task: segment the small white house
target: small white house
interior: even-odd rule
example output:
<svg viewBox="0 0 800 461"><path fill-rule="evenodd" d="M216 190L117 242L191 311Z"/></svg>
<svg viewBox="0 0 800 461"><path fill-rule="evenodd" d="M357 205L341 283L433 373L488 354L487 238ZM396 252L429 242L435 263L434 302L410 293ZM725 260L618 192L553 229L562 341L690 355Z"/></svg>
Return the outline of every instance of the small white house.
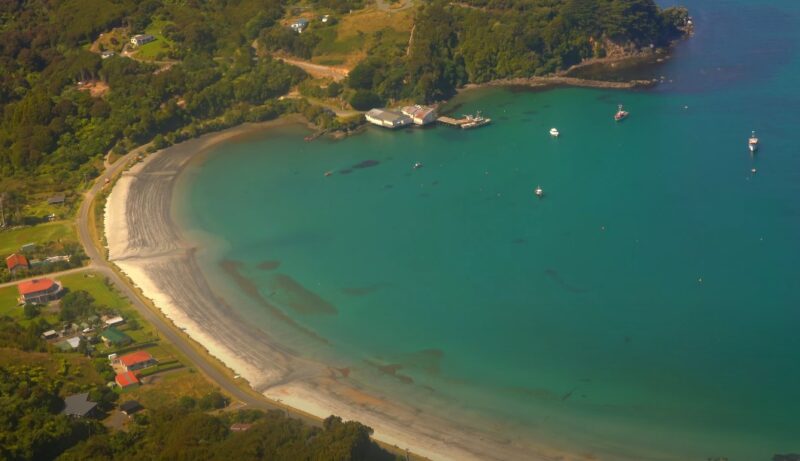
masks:
<svg viewBox="0 0 800 461"><path fill-rule="evenodd" d="M298 33L302 33L308 26L308 20L301 18L293 22L290 26L291 29Z"/></svg>
<svg viewBox="0 0 800 461"><path fill-rule="evenodd" d="M154 36L149 34L137 34L132 37L130 41L134 46L138 47L156 40Z"/></svg>
<svg viewBox="0 0 800 461"><path fill-rule="evenodd" d="M120 316L116 316L112 317L106 318L104 320L104 324L108 327L116 326L121 324L125 322L124 318Z"/></svg>
<svg viewBox="0 0 800 461"><path fill-rule="evenodd" d="M50 339L54 339L58 337L58 333L54 330L51 329L42 333L43 340L44 339L48 340Z"/></svg>

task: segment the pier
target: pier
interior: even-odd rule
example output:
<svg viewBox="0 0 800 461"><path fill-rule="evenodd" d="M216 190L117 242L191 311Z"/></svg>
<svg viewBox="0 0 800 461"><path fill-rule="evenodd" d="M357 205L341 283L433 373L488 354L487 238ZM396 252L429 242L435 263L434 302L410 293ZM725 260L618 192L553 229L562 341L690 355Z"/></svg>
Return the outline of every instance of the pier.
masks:
<svg viewBox="0 0 800 461"><path fill-rule="evenodd" d="M465 117L458 119L446 116L439 116L437 119L438 122L449 125L457 127L461 127L463 124L468 122L468 119Z"/></svg>
<svg viewBox="0 0 800 461"><path fill-rule="evenodd" d="M474 115L465 115L458 119L446 116L439 116L437 119L438 122L463 129L470 129L480 127L490 123L492 119L481 116L480 110Z"/></svg>

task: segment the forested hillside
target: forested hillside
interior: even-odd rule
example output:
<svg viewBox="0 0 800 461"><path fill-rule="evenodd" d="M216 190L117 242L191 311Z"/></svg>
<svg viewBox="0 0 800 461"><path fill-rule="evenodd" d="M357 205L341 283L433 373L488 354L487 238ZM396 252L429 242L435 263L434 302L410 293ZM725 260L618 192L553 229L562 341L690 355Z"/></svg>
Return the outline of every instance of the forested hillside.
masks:
<svg viewBox="0 0 800 461"><path fill-rule="evenodd" d="M96 175L100 164L95 161L111 149L122 153L161 134L169 134L167 141L182 137L175 130L187 126L185 137L199 130L199 121L225 115L224 124L271 118L291 109L275 103L255 112L250 109L268 103L305 77L301 70L269 59L253 60L247 31L264 11L273 11L272 16L283 14L279 1L257 0L190 2L173 2L122 0L13 0L0 2L0 175L0 190L6 194L6 210L14 211L14 201L23 201L38 190L67 190ZM172 44L167 61L146 61L120 56L121 42L116 55L104 60L97 52L89 52L89 44L105 31L122 26L133 32L142 31L155 21L162 21Z"/></svg>
<svg viewBox="0 0 800 461"><path fill-rule="evenodd" d="M88 384L81 373L69 369L89 360L75 356L71 361L61 360L60 371L54 376L51 367L39 365L0 366L0 459L12 461L86 460L254 460L396 460L395 456L381 449L370 437L373 430L357 422L344 422L335 416L326 419L322 428L309 426L278 411L266 413L252 410L209 415L190 398L184 398L174 405L152 409L137 415L124 431L112 431L94 418L73 418L59 413L64 407L63 396L75 392L89 392L89 399L98 403L101 412L110 411L119 396L100 383ZM235 423L245 423L247 431L235 432L229 428ZM48 361L39 355L38 362L48 365Z"/></svg>
<svg viewBox="0 0 800 461"><path fill-rule="evenodd" d="M366 36L362 31L339 44L335 19L323 24L318 15L328 12L345 16L363 6L378 11L370 0L317 0L302 2L283 0L7 0L0 3L0 188L6 206L7 222L19 221L20 209L40 193L73 190L96 175L106 152L125 153L135 146L154 140L156 147L245 121L264 120L289 112L301 112L324 127L338 124L329 112L299 100L276 100L307 77L304 72L263 54L257 57L252 46L257 41L264 50L308 58L342 47L355 50L361 62L352 69L344 89L331 92L361 110L398 100L435 101L450 97L464 83L553 73L588 58L661 46L678 35L687 17L685 9L660 10L652 0L414 0L405 14L414 31L388 27ZM155 42L140 49L129 44L130 37L145 32L154 36ZM299 16L311 19L312 25L300 35L287 25Z"/></svg>
<svg viewBox="0 0 800 461"><path fill-rule="evenodd" d="M480 83L495 79L549 74L569 67L586 59L604 57L613 52L631 53L638 50L662 47L680 35L687 17L686 9L679 8L660 10L652 0L466 0L457 2L435 1L422 5L416 16L414 33L409 48L384 49L376 50L350 73L349 83L352 88L377 95L381 101L410 98L422 101L440 100L452 96L457 87L466 83Z"/></svg>

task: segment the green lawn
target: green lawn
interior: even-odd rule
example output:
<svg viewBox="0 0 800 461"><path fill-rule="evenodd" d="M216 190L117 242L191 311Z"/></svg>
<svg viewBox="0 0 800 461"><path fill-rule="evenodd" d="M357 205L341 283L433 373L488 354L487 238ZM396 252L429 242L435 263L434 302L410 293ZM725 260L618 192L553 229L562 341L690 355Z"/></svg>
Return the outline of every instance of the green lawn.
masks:
<svg viewBox="0 0 800 461"><path fill-rule="evenodd" d="M63 285L71 291L83 290L91 294L98 306L107 306L113 309L123 309L131 307L129 302L124 298L114 289L106 284L106 280L105 276L91 272L84 272L58 277Z"/></svg>
<svg viewBox="0 0 800 461"><path fill-rule="evenodd" d="M168 50L169 46L162 41L161 39L157 38L156 40L147 44L140 46L135 56L140 59L149 60L153 60L157 59L159 54Z"/></svg>
<svg viewBox="0 0 800 461"><path fill-rule="evenodd" d="M73 225L70 221L56 221L23 228L4 231L0 231L0 256L4 257L11 253L18 252L21 246L28 243L42 243L50 241L66 240L77 241L77 237Z"/></svg>
<svg viewBox="0 0 800 461"><path fill-rule="evenodd" d="M7 315L18 320L22 318L22 307L17 305L17 298L19 295L16 286L11 286L0 289L0 316L4 316Z"/></svg>
<svg viewBox="0 0 800 461"><path fill-rule="evenodd" d="M149 43L139 47L136 57L151 60L156 59L160 53L168 51L172 44L172 42L165 38L162 33L163 28L167 25L173 24L171 21L158 20L154 21L146 28L145 33L155 37L155 41Z"/></svg>

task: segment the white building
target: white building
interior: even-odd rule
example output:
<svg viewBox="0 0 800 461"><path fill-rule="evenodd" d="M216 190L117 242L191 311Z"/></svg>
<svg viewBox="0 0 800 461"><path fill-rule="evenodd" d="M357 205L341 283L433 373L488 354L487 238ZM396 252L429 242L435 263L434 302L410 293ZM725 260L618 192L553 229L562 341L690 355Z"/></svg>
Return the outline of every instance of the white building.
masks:
<svg viewBox="0 0 800 461"><path fill-rule="evenodd" d="M132 37L130 41L133 45L138 47L151 42L155 40L155 36L148 34L137 34Z"/></svg>
<svg viewBox="0 0 800 461"><path fill-rule="evenodd" d="M125 322L124 318L120 316L115 316L107 318L104 319L104 323L107 327L116 326L121 324Z"/></svg>
<svg viewBox="0 0 800 461"><path fill-rule="evenodd" d="M419 125L426 125L436 121L437 116L435 108L429 106L415 105L413 106L407 106L402 108L401 110L403 114L411 118L414 124Z"/></svg>
<svg viewBox="0 0 800 461"><path fill-rule="evenodd" d="M308 20L304 19L301 18L292 23L290 26L291 29L298 33L301 33L307 28L308 24Z"/></svg>
<svg viewBox="0 0 800 461"><path fill-rule="evenodd" d="M400 112L393 111L382 109L372 109L365 114L366 120L371 123L380 126L394 129L412 124L413 120L408 116Z"/></svg>

